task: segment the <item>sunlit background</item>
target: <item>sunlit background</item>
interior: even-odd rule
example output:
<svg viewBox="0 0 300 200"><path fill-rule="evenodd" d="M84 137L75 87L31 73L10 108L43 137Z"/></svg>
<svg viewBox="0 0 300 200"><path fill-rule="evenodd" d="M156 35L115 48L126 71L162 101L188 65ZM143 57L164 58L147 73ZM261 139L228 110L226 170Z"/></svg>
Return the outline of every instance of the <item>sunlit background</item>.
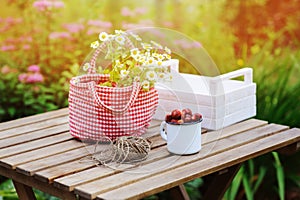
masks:
<svg viewBox="0 0 300 200"><path fill-rule="evenodd" d="M254 71L254 80L257 84L257 118L294 127L300 127L300 52L299 48L300 30L300 0L197 0L129 0L125 1L115 0L0 0L0 122L60 108L68 106L68 86L69 79L77 74L78 69L87 55L90 51L90 43L94 41L102 31L112 32L116 29L126 30L143 27L160 27L178 31L200 43L206 50L218 67L219 71L223 73L245 67L252 67ZM292 166L287 163L285 167L286 199L291 195L300 195L299 171L295 171L291 168L297 166L295 159ZM267 185L262 184L257 191L253 191L253 195L267 195L278 198L278 192ZM181 59L180 71L191 73L195 72ZM192 48L189 43L177 41L178 46L188 51ZM261 169L260 161L256 161L256 170ZM256 183L254 179L249 178L250 187ZM276 189L276 177L270 173L273 181ZM228 193L226 199L234 199ZM198 193L194 193L196 199L199 199ZM273 167L271 171L278 170ZM281 158L291 160L292 158Z"/></svg>

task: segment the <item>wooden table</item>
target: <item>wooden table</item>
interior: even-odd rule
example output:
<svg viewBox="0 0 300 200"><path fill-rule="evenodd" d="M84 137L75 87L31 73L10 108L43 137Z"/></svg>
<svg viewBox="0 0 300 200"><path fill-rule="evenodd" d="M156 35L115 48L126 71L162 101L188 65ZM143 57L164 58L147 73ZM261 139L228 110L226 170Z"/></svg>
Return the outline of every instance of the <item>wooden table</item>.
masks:
<svg viewBox="0 0 300 200"><path fill-rule="evenodd" d="M179 156L171 154L167 151L165 142L159 136L158 131L160 122L154 120L146 135L153 143L153 148L150 152L149 157L137 167L130 169L125 168L129 166L122 165L116 170L102 166L95 166L95 162L91 162L86 158L89 154L84 144L72 138L68 131L68 109L59 110L6 122L0 124L0 175L11 178L18 193L20 199L34 199L32 187L63 199L137 199L169 189L179 196L188 199L181 184L206 175L214 174L214 178L211 182L213 190L208 189L205 198L210 199L220 199L233 178L241 163L247 160L284 147L295 150L300 147L300 129L295 128L291 129L286 126L275 124L269 124L265 121L253 119L247 120L217 131L208 131L202 134L202 150L197 154L186 156Z"/></svg>

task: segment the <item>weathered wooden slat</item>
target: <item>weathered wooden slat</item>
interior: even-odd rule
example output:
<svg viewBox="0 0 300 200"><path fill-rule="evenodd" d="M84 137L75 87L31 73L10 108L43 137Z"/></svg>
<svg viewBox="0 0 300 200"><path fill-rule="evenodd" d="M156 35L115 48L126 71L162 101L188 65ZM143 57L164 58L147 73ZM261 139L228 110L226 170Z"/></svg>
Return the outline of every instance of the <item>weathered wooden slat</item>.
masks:
<svg viewBox="0 0 300 200"><path fill-rule="evenodd" d="M112 169L108 167L102 166L95 166L95 167L76 173L68 175L55 179L54 180L54 186L63 190L67 191L71 191L75 188L74 187L84 183L88 182L114 174L115 173L119 173L119 171L117 170Z"/></svg>
<svg viewBox="0 0 300 200"><path fill-rule="evenodd" d="M265 121L258 120L254 119L250 119L242 122L238 124L235 124L231 126L223 128L222 130L212 131L207 132L207 130L203 129L202 130L202 144L204 144L218 140L222 138L227 137L231 135L237 134L241 132L266 125L267 125L267 122ZM166 143L161 137L159 133L159 130L157 130L157 134L154 134L151 139L152 139L153 145L154 148L165 145Z"/></svg>
<svg viewBox="0 0 300 200"><path fill-rule="evenodd" d="M16 127L20 127L26 125L42 121L47 120L50 118L55 118L64 116L68 115L68 108L64 108L62 109L56 110L30 116L18 119L0 123L0 131L6 130L7 129L11 129Z"/></svg>
<svg viewBox="0 0 300 200"><path fill-rule="evenodd" d="M239 134L235 134L224 138L216 143L212 142L207 143L203 145L203 149L197 154L189 156L172 156L161 159L156 162L152 162L148 164L141 167L138 171L143 171L146 173L124 173L116 174L112 176L101 179L79 186L75 188L75 193L86 198L95 198L96 195L120 187L120 184L125 185L147 178L152 175L173 169L177 167L183 166L196 161L203 158L208 157L227 150L256 140L260 138L266 137L274 133L287 129L287 127L279 125L273 124L261 127L251 130L243 132ZM98 186L104 184L102 187Z"/></svg>
<svg viewBox="0 0 300 200"><path fill-rule="evenodd" d="M64 152L82 147L83 147L84 144L75 140L70 140L68 141L52 145L31 151L19 154L4 158L0 161L0 165L5 166L3 167L14 169L19 165L27 162L31 162L35 160L47 157Z"/></svg>
<svg viewBox="0 0 300 200"><path fill-rule="evenodd" d="M59 178L54 180L54 185L64 190L72 191L76 186L102 178L126 171L130 173L130 171L135 169L134 166L130 165L119 165L121 166L108 165L111 167L108 167L100 166L83 171L73 174ZM171 154L164 148L162 149L155 149L151 151L151 153L148 157L142 164L152 162L158 159L169 156Z"/></svg>
<svg viewBox="0 0 300 200"><path fill-rule="evenodd" d="M214 131L210 131L207 133L203 135L202 139L204 142L212 142L228 136L235 134L258 127L263 126L269 124L267 123L269 122L260 120L254 119L248 119L250 120L243 121L237 124L234 124L228 127L218 130Z"/></svg>
<svg viewBox="0 0 300 200"><path fill-rule="evenodd" d="M46 171L50 168L54 166L58 166L59 165L70 161L79 160L83 157L84 157L90 154L90 153L84 146L80 148L68 151L37 160L31 162L25 163L20 165L16 168L17 172L27 175L31 176L35 174L37 171L45 169Z"/></svg>
<svg viewBox="0 0 300 200"><path fill-rule="evenodd" d="M85 182L88 182L93 180L97 178L97 176L87 180L83 179L77 180L76 175L77 174L72 175L70 182L69 183L68 177L62 178L61 180L57 180L57 185L61 185L62 188L66 189L71 190L76 186ZM156 135L155 137L151 137L151 141L153 142L153 148L155 148L166 144L166 142L165 141L161 139L160 135ZM231 129L226 129L224 130L227 135L229 135L229 133L232 133L234 136L235 132ZM251 122L252 126L255 127L260 127L261 125L261 123L257 123L255 124ZM149 157L147 160L150 160L150 158L155 149L153 150L151 150ZM243 126L245 130L249 130L248 126ZM209 137L205 139L207 140L212 139L215 139L211 137L210 139ZM243 129L238 129L238 131L241 131ZM208 141L204 141L204 143L210 142ZM99 175L99 179L100 177L102 175ZM165 147L164 150L166 150ZM75 180L75 181L73 180L74 178ZM99 174L101 174L100 172Z"/></svg>
<svg viewBox="0 0 300 200"><path fill-rule="evenodd" d="M34 131L43 130L43 129L59 125L68 123L68 118L67 116L63 116L63 117L52 118L37 122L38 123L33 123L8 129L1 131L0 132L0 143L4 143L6 138L12 137L26 133L30 133Z"/></svg>
<svg viewBox="0 0 300 200"><path fill-rule="evenodd" d="M60 198L65 200L75 200L77 199L75 194L70 192L65 192L55 187L54 188L52 184L45 183L38 180L33 177L17 173L15 170L8 170L8 169L1 166L0 167L0 175L10 178L20 183L27 185L27 186L35 188L39 190Z"/></svg>
<svg viewBox="0 0 300 200"><path fill-rule="evenodd" d="M0 159L13 155L25 152L30 151L43 147L65 141L69 140L73 138L70 134L69 132L68 132L60 134L49 137L40 139L25 143L12 146L2 149L0 149Z"/></svg>
<svg viewBox="0 0 300 200"><path fill-rule="evenodd" d="M53 127L47 128L40 130L29 132L25 134L18 135L14 137L10 137L5 139L6 140L1 140L0 145L0 149L6 147L27 142L27 141L31 141L37 139L47 137L47 136L50 137L57 134L68 131L69 129L69 125L67 124L61 124L63 125L58 125Z"/></svg>
<svg viewBox="0 0 300 200"><path fill-rule="evenodd" d="M292 129L275 134L272 134L267 137L261 138L250 143L246 143L233 149L228 150L217 154L177 168L171 169L162 173L152 176L146 179L140 179L139 181L128 184L124 187L120 187L97 196L97 199L133 199L142 198L155 193L162 191L191 180L237 164L244 161L282 147L291 144L300 140L300 129ZM250 148L253 151L249 151Z"/></svg>
<svg viewBox="0 0 300 200"><path fill-rule="evenodd" d="M78 174L73 174L69 176L65 177L63 177L54 181L54 185L63 189L66 190L72 191L73 190L75 186L88 182L89 182L108 175L104 172L103 174L98 168L94 169L91 169L91 171L95 171L99 173L94 174L90 177L88 176L89 172L84 171ZM155 148L159 146L165 145L166 143L160 136L158 132L158 128L157 126L162 122L158 121L156 126L150 128L154 129L151 135L147 134L143 135L145 137L150 137L151 141L153 142L153 146L151 147ZM160 155L161 157L165 156L169 154L165 148L163 151L159 150L158 154L155 150L155 149L151 151L151 153L147 159L147 163L154 159L158 158L157 157L156 155ZM110 175L111 174L116 172L113 172L109 171ZM206 133L206 129L201 132ZM124 170L119 167L118 170ZM83 177L85 178L80 178Z"/></svg>
<svg viewBox="0 0 300 200"><path fill-rule="evenodd" d="M47 182L52 183L54 179L60 177L74 173L87 169L91 168L95 166L95 162L84 160L80 161L80 159L77 160L65 163L60 165L45 169L46 170L39 171L34 174L34 177L44 182Z"/></svg>

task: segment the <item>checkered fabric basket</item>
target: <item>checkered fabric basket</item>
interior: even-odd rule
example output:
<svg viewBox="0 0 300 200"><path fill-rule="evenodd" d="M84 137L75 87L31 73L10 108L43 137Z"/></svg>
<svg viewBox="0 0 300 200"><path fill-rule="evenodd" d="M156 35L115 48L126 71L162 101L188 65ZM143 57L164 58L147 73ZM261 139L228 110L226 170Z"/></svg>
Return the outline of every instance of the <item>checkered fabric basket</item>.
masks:
<svg viewBox="0 0 300 200"><path fill-rule="evenodd" d="M69 122L71 135L77 138L82 139L101 140L105 136L113 140L120 136L137 135L143 134L146 130L154 114L158 104L158 92L154 87L147 92L140 90L140 83L135 83L130 86L121 88L100 86L99 83L107 81L109 78L109 74L96 74L95 65L95 59L100 50L98 48L91 61L92 68L88 70L88 74L72 78L70 82L69 103Z"/></svg>

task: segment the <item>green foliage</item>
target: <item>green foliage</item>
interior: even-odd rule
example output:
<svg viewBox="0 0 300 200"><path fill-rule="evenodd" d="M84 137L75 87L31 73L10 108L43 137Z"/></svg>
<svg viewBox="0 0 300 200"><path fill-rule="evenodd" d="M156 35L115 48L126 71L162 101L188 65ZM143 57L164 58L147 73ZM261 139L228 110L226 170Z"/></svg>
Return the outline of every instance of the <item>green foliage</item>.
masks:
<svg viewBox="0 0 300 200"><path fill-rule="evenodd" d="M201 199L200 198L202 197L200 192L199 190L199 186L200 188L203 184L203 180L201 178L197 178L199 179L196 179L192 181L188 182L185 184L184 185L189 196L191 200Z"/></svg>
<svg viewBox="0 0 300 200"><path fill-rule="evenodd" d="M299 127L300 112L296 112L300 109L300 81L298 78L300 74L300 51L287 48L283 48L271 49L272 45L268 44L248 59L249 65L254 66L254 80L257 84L257 113L256 118L266 120L272 123L284 124L293 127ZM279 155L276 152L268 155L257 158L250 161L242 167L225 196L225 199L240 199L245 196L247 199L274 198L284 199L287 187L299 187L299 170L300 162L296 161L299 153L291 157Z"/></svg>
<svg viewBox="0 0 300 200"><path fill-rule="evenodd" d="M224 196L224 199L229 200L241 199L242 198L240 197L245 195L248 200L253 200L255 196L255 194L262 182L265 177L267 170L268 169L264 166L259 166L257 170L253 160L249 160L244 164L238 172L232 183L231 187L227 190ZM243 190L239 189L243 188Z"/></svg>
<svg viewBox="0 0 300 200"><path fill-rule="evenodd" d="M9 179L0 184L0 198L1 200L1 196L3 200L18 200L18 196L17 195L14 187L11 180Z"/></svg>
<svg viewBox="0 0 300 200"><path fill-rule="evenodd" d="M11 179L7 179L7 180L1 183L0 184L0 199L3 200L17 200L19 199L16 192ZM37 200L59 200L59 198L54 197L48 194L47 194L35 189L33 189L34 192Z"/></svg>
<svg viewBox="0 0 300 200"><path fill-rule="evenodd" d="M300 73L299 61L300 57L300 51L291 51L287 49L282 54L277 56L269 55L265 58L263 63L256 63L258 67L257 67L255 75L256 79L259 84L257 90L257 102L259 102L257 106L258 113L257 114L257 118L264 119L274 123L285 124L290 126L295 127L299 126L299 121L300 113L295 111L300 109L300 104L298 103L300 99L300 82L297 77L299 77Z"/></svg>
<svg viewBox="0 0 300 200"><path fill-rule="evenodd" d="M1 77L0 82L0 91L1 95L0 102L0 121L5 121L38 113L41 113L52 110L68 106L68 96L69 80L77 73L79 66L75 64L75 65L70 66L70 70L61 72L61 76L58 81L52 82L24 83L23 83L18 80L20 73L17 69L10 68L6 68L8 71L0 73Z"/></svg>

